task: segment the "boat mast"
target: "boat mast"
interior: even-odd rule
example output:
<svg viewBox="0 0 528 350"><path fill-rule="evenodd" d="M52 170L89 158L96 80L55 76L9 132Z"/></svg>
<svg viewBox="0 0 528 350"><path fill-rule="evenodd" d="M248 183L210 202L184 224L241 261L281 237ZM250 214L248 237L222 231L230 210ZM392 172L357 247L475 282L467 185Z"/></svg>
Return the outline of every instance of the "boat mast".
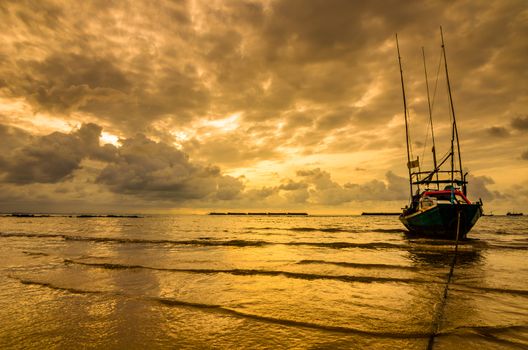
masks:
<svg viewBox="0 0 528 350"><path fill-rule="evenodd" d="M397 34L395 34L396 40L397 49L399 65L401 81L402 93L403 97L404 117L405 121L406 143L407 157L408 161L407 164L409 176L410 195L412 200L413 191L412 190L412 181L410 163L410 158L409 137L408 118L406 98L404 84L403 74L399 46Z"/></svg>
<svg viewBox="0 0 528 350"><path fill-rule="evenodd" d="M463 171L461 157L460 146L457 127L453 101L452 96L450 82L448 72L447 60L446 55L442 28L440 25L440 30L442 45L442 50L444 58L444 62L446 77L449 99L451 111L453 119L452 129L451 152L451 172L452 170L451 177L452 182L454 182L454 140L456 137L457 148L459 163L459 168L461 177L460 181L464 181ZM465 183L464 185L464 193L465 191Z"/></svg>
<svg viewBox="0 0 528 350"><path fill-rule="evenodd" d="M424 69L425 79L427 94L428 107L430 124L431 127L432 145L433 160L435 172L436 172L436 180L438 181L439 180L437 168L437 164L436 151L435 145L434 130L432 116L432 112L430 98L430 93L428 83L428 79L426 66L425 53L424 47L422 47L422 52ZM437 181L437 188L439 189L439 183Z"/></svg>

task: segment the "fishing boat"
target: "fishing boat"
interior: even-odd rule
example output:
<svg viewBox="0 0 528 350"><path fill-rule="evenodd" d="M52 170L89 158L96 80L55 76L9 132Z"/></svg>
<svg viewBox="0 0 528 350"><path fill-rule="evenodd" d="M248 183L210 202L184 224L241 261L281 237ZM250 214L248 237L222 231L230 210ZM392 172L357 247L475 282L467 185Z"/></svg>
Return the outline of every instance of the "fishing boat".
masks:
<svg viewBox="0 0 528 350"><path fill-rule="evenodd" d="M432 143L432 169L425 171L421 169L421 163L419 157L413 158L409 130L409 113L405 91L401 57L397 34L396 42L400 72L404 111L407 152L407 165L409 177L410 197L410 204L405 207L398 218L411 233L425 236L459 240L465 238L468 233L483 213L482 200L473 203L467 197L467 174L463 170L459 139L454 106L449 78L445 46L442 30L440 26L441 42L441 58L444 64L449 104L449 111L451 122L451 131L450 148L442 158L437 160L435 144L432 111L424 49L422 47L422 52L429 110L429 119Z"/></svg>

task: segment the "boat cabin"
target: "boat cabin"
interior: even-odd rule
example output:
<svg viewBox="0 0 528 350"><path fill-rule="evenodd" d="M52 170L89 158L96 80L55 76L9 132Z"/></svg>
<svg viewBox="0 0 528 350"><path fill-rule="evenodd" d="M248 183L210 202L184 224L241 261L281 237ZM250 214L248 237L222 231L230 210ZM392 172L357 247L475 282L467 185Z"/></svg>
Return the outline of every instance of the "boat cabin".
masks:
<svg viewBox="0 0 528 350"><path fill-rule="evenodd" d="M438 204L471 204L471 203L464 194L460 191L455 188L452 192L451 188L446 190L425 191L418 197L418 208L424 210L430 207L436 206Z"/></svg>
<svg viewBox="0 0 528 350"><path fill-rule="evenodd" d="M413 196L412 207L407 209L407 213L411 213L417 211L423 211L435 206L439 204L472 204L467 198L460 190L456 189L453 190L449 189L444 190L426 190L420 194Z"/></svg>

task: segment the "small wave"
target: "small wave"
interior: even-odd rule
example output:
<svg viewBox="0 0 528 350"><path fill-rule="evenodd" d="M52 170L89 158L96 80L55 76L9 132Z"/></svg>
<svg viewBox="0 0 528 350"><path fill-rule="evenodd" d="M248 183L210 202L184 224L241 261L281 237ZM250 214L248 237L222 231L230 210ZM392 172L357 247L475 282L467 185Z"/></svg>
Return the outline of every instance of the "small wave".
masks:
<svg viewBox="0 0 528 350"><path fill-rule="evenodd" d="M49 256L49 254L42 252L36 252L26 251L22 251L22 253L23 253L30 256Z"/></svg>
<svg viewBox="0 0 528 350"><path fill-rule="evenodd" d="M348 327L318 324L310 322L279 318L242 312L234 309L218 305L194 303L167 298L151 298L151 300L167 306L175 306L194 307L204 309L210 309L230 315L259 321L273 324L277 324L292 327L299 327L332 332L354 334L368 335L373 337L405 339L418 338L428 338L430 333L420 332L410 332L406 333L400 332L377 332Z"/></svg>
<svg viewBox="0 0 528 350"><path fill-rule="evenodd" d="M516 243L504 244L498 244L490 243L489 245L489 249L490 248L505 250L528 250L528 246L526 243L514 244Z"/></svg>
<svg viewBox="0 0 528 350"><path fill-rule="evenodd" d="M308 242L306 241L274 242L258 240L242 240L238 239L222 241L218 240L199 239L193 240L168 240L164 239L160 240L106 237L73 236L61 234L43 234L21 233L0 233L0 237L17 237L40 238L59 238L68 241L80 241L108 243L137 244L161 244L184 245L209 246L257 247L269 245L313 246L318 247L338 249L350 248L373 249L399 249L407 247L407 245L380 242L364 243L342 242Z"/></svg>
<svg viewBox="0 0 528 350"><path fill-rule="evenodd" d="M251 227L246 227L243 229L248 230L265 230L280 230L280 228L274 227L257 227L249 226Z"/></svg>
<svg viewBox="0 0 528 350"><path fill-rule="evenodd" d="M94 267L106 269L144 269L160 271L175 272L202 274L217 274L222 273L240 276L281 276L289 278L307 280L332 280L344 282L377 283L436 283L431 281L409 278L384 277L366 276L340 275L326 275L273 270L239 269L191 269L169 268L162 268L139 265L131 265L112 263L102 263L86 262L66 259L63 261L67 264L74 264Z"/></svg>
<svg viewBox="0 0 528 350"><path fill-rule="evenodd" d="M364 231L371 232L389 233L401 233L408 232L405 230L400 228L386 229L380 228L378 229L366 230Z"/></svg>
<svg viewBox="0 0 528 350"><path fill-rule="evenodd" d="M343 262L339 262L320 260L302 260L296 263L299 264L326 264L339 266L346 267L366 269L386 269L405 270L409 270L414 271L419 270L418 267L412 266L393 265L383 264L371 264L359 263Z"/></svg>
<svg viewBox="0 0 528 350"><path fill-rule="evenodd" d="M344 242L289 242L283 244L290 245L303 245L320 247L340 249L349 248L375 249L400 249L408 247L407 245L398 244L381 242L362 243Z"/></svg>
<svg viewBox="0 0 528 350"><path fill-rule="evenodd" d="M357 230L353 230L335 227L320 228L304 227L295 227L291 228L288 228L287 230L299 232L354 232L352 233L358 232Z"/></svg>
<svg viewBox="0 0 528 350"><path fill-rule="evenodd" d="M327 325L303 321L286 319L253 314L248 313L220 305L184 301L171 298L157 297L139 297L116 292L86 290L75 288L57 286L51 283L35 281L17 278L22 284L29 285L35 285L56 290L68 292L75 294L101 294L133 297L140 300L155 302L168 307L185 307L194 308L231 315L232 316L291 327L299 327L331 332L365 335L382 338L410 339L415 338L428 338L431 334L423 332L381 332L371 331L348 327L340 326Z"/></svg>
<svg viewBox="0 0 528 350"><path fill-rule="evenodd" d="M386 229L382 228L376 229L356 229L337 227L292 227L288 228L270 227L248 227L247 229L258 231L261 230L265 231L266 230L289 231L300 232L322 232L335 233L339 232L350 233L365 233L369 232L390 233L402 233L407 232L403 229L398 228Z"/></svg>
<svg viewBox="0 0 528 350"><path fill-rule="evenodd" d="M160 240L138 239L126 238L104 237L73 236L61 234L50 234L28 233L0 233L0 237L15 237L38 238L58 238L70 241L108 242L114 243L147 244L164 244L187 245L214 246L260 246L273 243L264 241L246 240L213 241L202 238L195 240Z"/></svg>
<svg viewBox="0 0 528 350"><path fill-rule="evenodd" d="M347 229L336 227L286 227L288 228L280 227L247 227L246 229L254 231L268 231L270 230L279 231L308 232L350 232L354 233L360 231L356 230Z"/></svg>
<svg viewBox="0 0 528 350"><path fill-rule="evenodd" d="M62 234L49 234L29 233L16 233L18 232L13 233L7 232L0 232L0 237L7 238L15 237L30 238L65 238L66 236Z"/></svg>
<svg viewBox="0 0 528 350"><path fill-rule="evenodd" d="M523 331L528 330L528 325L507 325L505 326L499 325L497 326L462 326L455 328L458 329L469 329L474 330L478 332L489 333L494 333L507 332L512 330L517 331L517 330L521 330Z"/></svg>
<svg viewBox="0 0 528 350"><path fill-rule="evenodd" d="M490 287L476 286L471 285L463 283L455 283L452 285L480 291L482 291L496 293L502 293L518 295L528 296L528 290L517 289L499 288Z"/></svg>
<svg viewBox="0 0 528 350"><path fill-rule="evenodd" d="M494 234L502 236L506 235L517 236L522 236L526 234L528 232L524 231L509 231L501 229L495 230L497 229L484 229L486 230L481 230L483 233Z"/></svg>
<svg viewBox="0 0 528 350"><path fill-rule="evenodd" d="M105 242L131 244L162 244L185 245L210 246L234 246L238 247L255 246L257 247L273 243L263 241L241 240L237 240L217 241L204 239L192 240L160 240L138 239L124 238L102 237L69 236L64 236L65 240L79 241Z"/></svg>
<svg viewBox="0 0 528 350"><path fill-rule="evenodd" d="M528 326L524 325L507 325L505 326L463 326L455 328L452 332L446 333L440 333L439 335L459 334L466 336L475 334L479 336L485 337L486 341L494 342L497 348L513 348L526 349L526 343L524 335L528 330ZM506 337L501 336L502 333L506 333Z"/></svg>
<svg viewBox="0 0 528 350"><path fill-rule="evenodd" d="M56 290L66 291L75 294L101 294L106 293L101 291L96 291L84 290L75 288L67 287L59 287L47 282L42 282L24 279L19 278L15 278L18 279L22 284L27 285L35 285L43 287L45 287Z"/></svg>

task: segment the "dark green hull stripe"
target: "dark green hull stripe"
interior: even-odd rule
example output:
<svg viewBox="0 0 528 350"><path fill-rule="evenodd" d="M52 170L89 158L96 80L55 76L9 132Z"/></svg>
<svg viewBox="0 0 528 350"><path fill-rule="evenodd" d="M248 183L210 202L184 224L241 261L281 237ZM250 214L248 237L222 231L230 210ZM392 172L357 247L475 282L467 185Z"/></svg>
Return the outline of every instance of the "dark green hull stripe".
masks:
<svg viewBox="0 0 528 350"><path fill-rule="evenodd" d="M481 204L445 204L441 203L435 207L417 214L415 213L405 216L400 214L400 221L413 233L425 235L444 237L456 238L457 222L457 213L460 212L460 227L459 238L464 238L474 225L482 214Z"/></svg>

